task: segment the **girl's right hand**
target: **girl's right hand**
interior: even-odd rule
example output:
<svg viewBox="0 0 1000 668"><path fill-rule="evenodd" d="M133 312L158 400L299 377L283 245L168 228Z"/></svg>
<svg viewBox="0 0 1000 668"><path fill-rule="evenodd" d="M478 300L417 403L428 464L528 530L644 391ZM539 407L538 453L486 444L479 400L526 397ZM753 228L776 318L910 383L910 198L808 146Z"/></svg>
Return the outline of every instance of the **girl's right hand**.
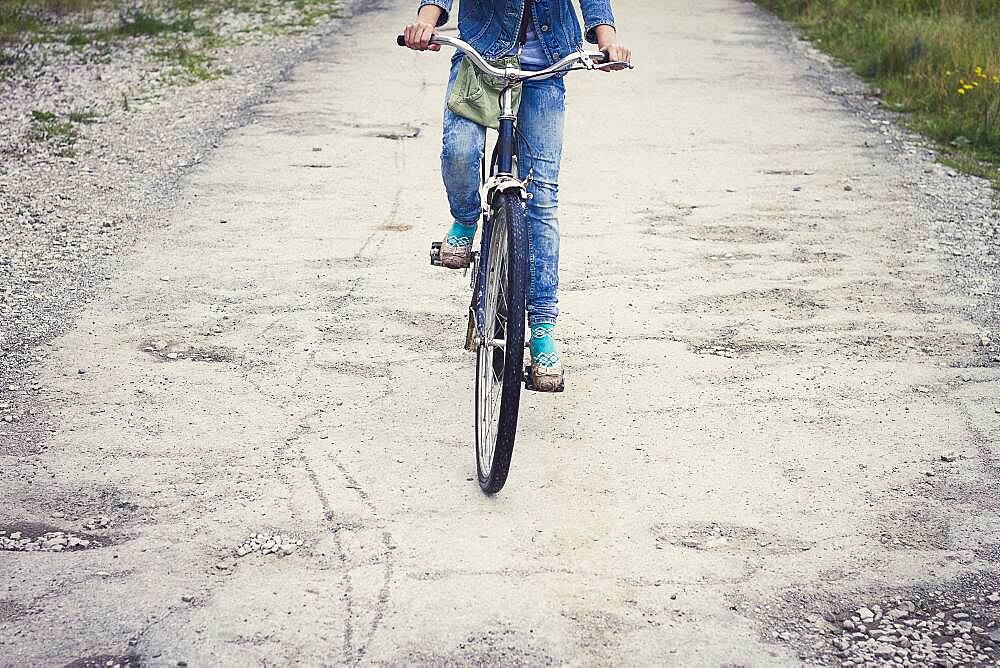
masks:
<svg viewBox="0 0 1000 668"><path fill-rule="evenodd" d="M436 28L434 24L419 19L414 23L407 25L404 29L403 34L405 41L407 47L414 50L423 51L429 50L434 51L440 51L440 45L432 44L430 41L434 35Z"/></svg>

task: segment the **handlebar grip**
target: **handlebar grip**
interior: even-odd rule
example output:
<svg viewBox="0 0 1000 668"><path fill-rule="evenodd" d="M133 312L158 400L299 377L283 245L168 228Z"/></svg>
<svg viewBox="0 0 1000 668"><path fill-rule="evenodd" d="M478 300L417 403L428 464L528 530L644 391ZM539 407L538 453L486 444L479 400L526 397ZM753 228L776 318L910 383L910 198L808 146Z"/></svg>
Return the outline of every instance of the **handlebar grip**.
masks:
<svg viewBox="0 0 1000 668"><path fill-rule="evenodd" d="M397 38L397 45L401 47L405 47L406 45L405 37L403 35L399 35Z"/></svg>

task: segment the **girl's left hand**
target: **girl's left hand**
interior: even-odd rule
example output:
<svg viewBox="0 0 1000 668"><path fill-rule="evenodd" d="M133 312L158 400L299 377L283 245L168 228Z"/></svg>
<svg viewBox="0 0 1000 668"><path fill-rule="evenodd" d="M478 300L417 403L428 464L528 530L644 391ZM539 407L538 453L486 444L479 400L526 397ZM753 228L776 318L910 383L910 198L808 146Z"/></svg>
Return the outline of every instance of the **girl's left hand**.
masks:
<svg viewBox="0 0 1000 668"><path fill-rule="evenodd" d="M626 69L627 65L631 63L631 50L622 45L617 43L612 43L607 45L599 45L599 50L607 54L609 62L618 62L620 64L599 68L607 72Z"/></svg>

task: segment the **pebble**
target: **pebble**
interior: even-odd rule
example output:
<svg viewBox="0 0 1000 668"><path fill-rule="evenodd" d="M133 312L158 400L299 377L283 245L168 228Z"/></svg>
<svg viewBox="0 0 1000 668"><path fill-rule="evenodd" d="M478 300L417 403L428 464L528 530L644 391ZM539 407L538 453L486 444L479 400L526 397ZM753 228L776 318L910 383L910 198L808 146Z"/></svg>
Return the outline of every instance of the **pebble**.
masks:
<svg viewBox="0 0 1000 668"><path fill-rule="evenodd" d="M74 548L100 547L99 542L84 538L68 532L55 531L43 533L33 537L27 536L18 531L8 532L0 531L0 551L29 552L43 551L48 552L58 552Z"/></svg>
<svg viewBox="0 0 1000 668"><path fill-rule="evenodd" d="M241 544L235 548L234 552L237 557L243 557L258 552L262 554L277 554L281 556L292 555L304 542L300 539L293 539L284 534L271 534L267 535L258 533L251 536Z"/></svg>

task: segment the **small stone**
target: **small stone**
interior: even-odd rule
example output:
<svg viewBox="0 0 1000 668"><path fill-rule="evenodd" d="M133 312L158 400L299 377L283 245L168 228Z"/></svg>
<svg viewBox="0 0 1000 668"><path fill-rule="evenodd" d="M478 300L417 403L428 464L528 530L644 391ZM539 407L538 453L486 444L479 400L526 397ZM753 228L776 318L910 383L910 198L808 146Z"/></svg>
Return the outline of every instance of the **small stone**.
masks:
<svg viewBox="0 0 1000 668"><path fill-rule="evenodd" d="M942 461L947 462L954 462L959 459L958 455L952 451L946 451L948 452L942 453L940 457Z"/></svg>
<svg viewBox="0 0 1000 668"><path fill-rule="evenodd" d="M182 602L189 603L193 602L196 598L192 595L188 594L187 595L183 595L181 598Z"/></svg>
<svg viewBox="0 0 1000 668"><path fill-rule="evenodd" d="M991 603L1000 603L1000 592L994 592L986 597L987 601Z"/></svg>

